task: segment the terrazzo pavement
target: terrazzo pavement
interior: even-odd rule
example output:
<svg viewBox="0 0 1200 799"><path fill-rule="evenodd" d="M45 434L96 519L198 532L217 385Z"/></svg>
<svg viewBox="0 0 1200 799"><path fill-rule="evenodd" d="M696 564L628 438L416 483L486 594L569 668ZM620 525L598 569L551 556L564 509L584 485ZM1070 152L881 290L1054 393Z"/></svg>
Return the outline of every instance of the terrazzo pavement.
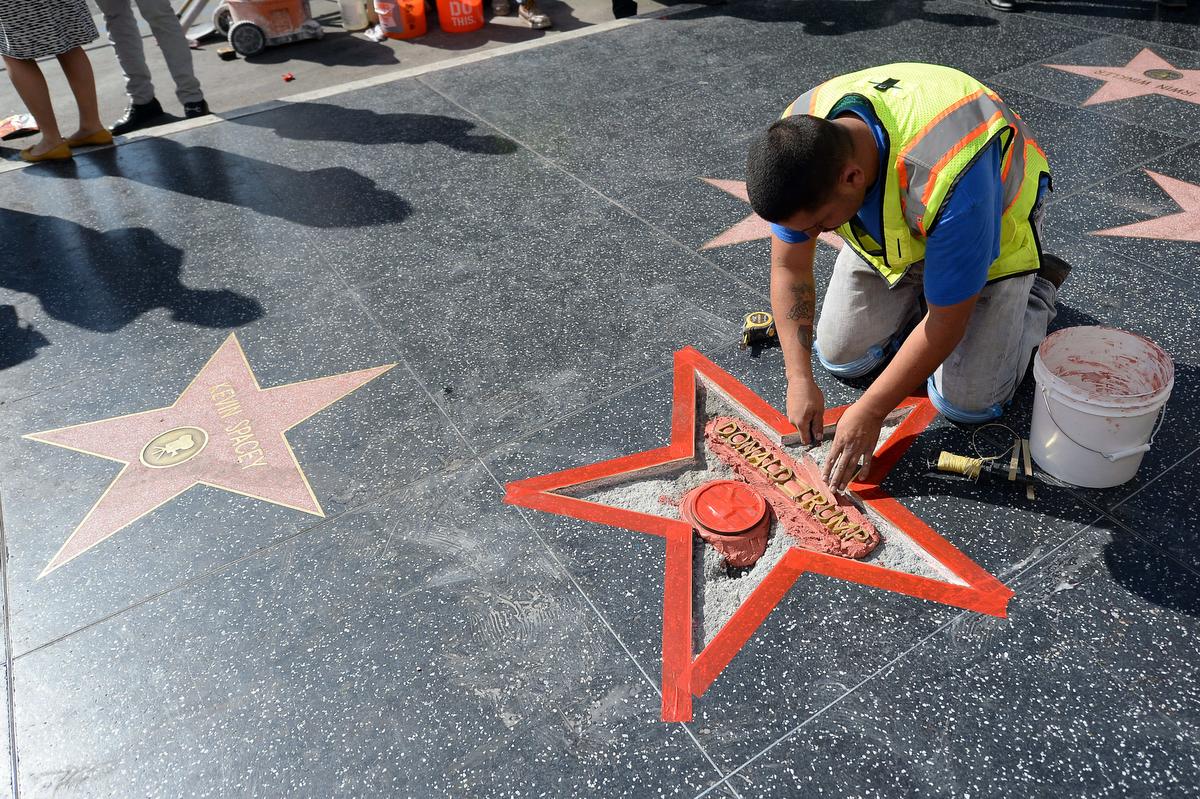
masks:
<svg viewBox="0 0 1200 799"><path fill-rule="evenodd" d="M1029 2L1008 16L967 0L750 1L674 8L659 18L245 116L0 175L0 479L4 628L1 784L11 796L766 797L1191 797L1200 783L1200 560L1192 508L1200 462L1195 322L1200 301L1200 243L1185 233L1151 240L1095 233L1184 211L1149 173L1200 185L1200 103L1154 95L1083 105L1103 83L1047 64L1121 65L1148 48L1181 70L1200 70L1200 7L1170 11L1150 2ZM742 181L748 139L815 81L881 62L924 59L969 70L1012 102L1044 145L1056 176L1044 244L1074 264L1055 325L1106 324L1135 329L1164 346L1176 363L1176 383L1162 428L1133 482L1103 491L1040 485L1035 502L1003 481L968 482L929 472L939 450L969 451L970 433L939 418L915 439L882 486L960 551L1015 592L1004 619L809 574L785 596L682 723L660 720L665 552L661 538L504 505L504 483L666 445L671 427L673 353L690 345L777 408L786 392L779 350L752 355L736 346L743 313L767 307L767 238L702 249L749 214L747 204L703 179ZM204 485L194 486L48 575L41 572L124 466L23 435L170 405L232 332L263 389L393 363L393 369L292 428L285 437L323 515ZM1027 380L1004 420L1027 431L1035 393ZM817 374L830 407L851 403L863 389ZM819 247L818 290L823 292L836 250Z"/></svg>

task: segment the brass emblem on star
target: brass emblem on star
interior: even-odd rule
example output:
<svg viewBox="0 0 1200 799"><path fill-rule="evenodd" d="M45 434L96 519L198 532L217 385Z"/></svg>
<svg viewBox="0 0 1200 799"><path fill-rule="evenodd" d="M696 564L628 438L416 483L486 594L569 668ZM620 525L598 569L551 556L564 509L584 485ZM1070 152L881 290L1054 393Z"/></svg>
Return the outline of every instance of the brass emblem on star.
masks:
<svg viewBox="0 0 1200 799"><path fill-rule="evenodd" d="M1160 69L1156 68L1147 70L1142 73L1147 77L1158 80L1177 80L1183 78L1183 74L1177 71L1166 69Z"/></svg>
<svg viewBox="0 0 1200 799"><path fill-rule="evenodd" d="M179 427L158 435L149 442L141 452L140 459L143 464L152 468L166 468L179 465L193 458L203 450L208 440L207 432L197 427Z"/></svg>

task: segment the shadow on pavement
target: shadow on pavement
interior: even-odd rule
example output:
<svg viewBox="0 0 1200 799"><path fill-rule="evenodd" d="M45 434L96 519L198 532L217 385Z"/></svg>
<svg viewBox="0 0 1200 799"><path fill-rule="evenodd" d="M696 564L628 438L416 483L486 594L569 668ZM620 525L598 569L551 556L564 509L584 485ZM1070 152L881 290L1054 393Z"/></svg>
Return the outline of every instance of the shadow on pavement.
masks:
<svg viewBox="0 0 1200 799"><path fill-rule="evenodd" d="M360 67L389 65L401 63L393 48L385 44L372 41L359 34L344 32L327 33L322 39L297 42L281 46L269 47L258 55L243 59L249 64L275 65L295 61L304 61L327 66L345 66ZM215 40L213 50L227 43L222 40Z"/></svg>
<svg viewBox="0 0 1200 799"><path fill-rule="evenodd" d="M163 241L154 231L138 227L102 232L59 218L0 209L0 288L33 295L50 318L88 330L105 333L117 331L151 309L166 308L174 320L203 327L224 328L242 326L263 316L263 309L257 300L228 289L210 290L189 288L181 282L183 251ZM0 306L0 365L10 365L32 357L37 348L50 343L42 334L21 325L12 306Z"/></svg>
<svg viewBox="0 0 1200 799"><path fill-rule="evenodd" d="M668 20L682 20L720 16L760 22L802 22L806 34L825 36L837 36L861 31L885 28L910 20L917 20L960 27L988 27L998 25L998 21L982 13L986 6L983 0L979 0L980 13L943 13L926 10L926 0L861 0L857 2L827 2L823 0L798 0L786 4L743 2L698 9L671 16Z"/></svg>
<svg viewBox="0 0 1200 799"><path fill-rule="evenodd" d="M235 119L234 123L274 130L282 138L304 141L334 141L362 145L439 143L458 151L484 154L501 155L515 153L519 146L510 139L497 135L472 133L476 123L448 116L413 113L379 113L369 110L342 107L328 104L299 102L268 112Z"/></svg>
<svg viewBox="0 0 1200 799"><path fill-rule="evenodd" d="M6 369L35 358L39 348L49 345L49 340L30 325L22 325L15 307L11 305L0 305L0 370Z"/></svg>
<svg viewBox="0 0 1200 799"><path fill-rule="evenodd" d="M410 205L395 193L377 188L375 181L343 166L304 171L204 146L187 146L167 137L135 141L125 146L81 154L70 162L41 163L24 171L29 176L75 180L108 177L122 178L160 189L201 199L247 208L262 214L317 228L358 227L399 222L410 214Z"/></svg>

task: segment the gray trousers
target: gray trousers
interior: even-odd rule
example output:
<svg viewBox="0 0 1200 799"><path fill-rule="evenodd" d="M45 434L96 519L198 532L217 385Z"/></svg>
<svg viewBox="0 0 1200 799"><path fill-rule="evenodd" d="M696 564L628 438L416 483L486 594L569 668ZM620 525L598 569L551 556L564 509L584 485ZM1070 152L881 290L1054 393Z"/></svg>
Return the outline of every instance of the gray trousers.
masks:
<svg viewBox="0 0 1200 799"><path fill-rule="evenodd" d="M941 413L958 422L982 423L1000 416L1029 366L1033 350L1040 344L1055 316L1056 288L1046 279L1030 274L989 284L981 292L962 341L928 380L929 397ZM846 245L838 256L816 329L818 357L823 366L838 377L857 377L867 374L898 348L909 331L922 318L923 264L917 264L890 290L881 275Z"/></svg>
<svg viewBox="0 0 1200 799"><path fill-rule="evenodd" d="M97 4L104 15L109 38L114 47L126 81L126 91L133 103L143 104L155 98L155 92L145 57L141 35L132 8L133 0L97 0ZM193 70L191 49L169 0L136 0L139 11L150 27L175 82L177 99L182 103L197 102L203 99L203 93Z"/></svg>

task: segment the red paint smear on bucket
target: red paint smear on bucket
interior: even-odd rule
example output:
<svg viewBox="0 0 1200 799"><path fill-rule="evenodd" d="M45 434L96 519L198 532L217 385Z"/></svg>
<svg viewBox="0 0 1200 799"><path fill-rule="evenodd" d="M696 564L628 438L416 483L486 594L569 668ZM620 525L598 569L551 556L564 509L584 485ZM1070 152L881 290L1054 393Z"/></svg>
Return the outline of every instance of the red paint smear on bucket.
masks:
<svg viewBox="0 0 1200 799"><path fill-rule="evenodd" d="M1153 395L1164 389L1173 371L1173 361L1158 345L1137 334L1113 329L1104 329L1140 341L1143 347L1140 358L1118 353L1118 349L1128 349L1128 342L1122 343L1109 336L1103 336L1098 340L1101 347L1099 357L1109 356L1103 361L1076 355L1065 355L1063 362L1048 370L1054 375L1088 392L1090 398L1128 398ZM1057 345L1067 344L1061 334L1073 329L1067 329L1048 338L1042 356L1044 361L1052 356Z"/></svg>

